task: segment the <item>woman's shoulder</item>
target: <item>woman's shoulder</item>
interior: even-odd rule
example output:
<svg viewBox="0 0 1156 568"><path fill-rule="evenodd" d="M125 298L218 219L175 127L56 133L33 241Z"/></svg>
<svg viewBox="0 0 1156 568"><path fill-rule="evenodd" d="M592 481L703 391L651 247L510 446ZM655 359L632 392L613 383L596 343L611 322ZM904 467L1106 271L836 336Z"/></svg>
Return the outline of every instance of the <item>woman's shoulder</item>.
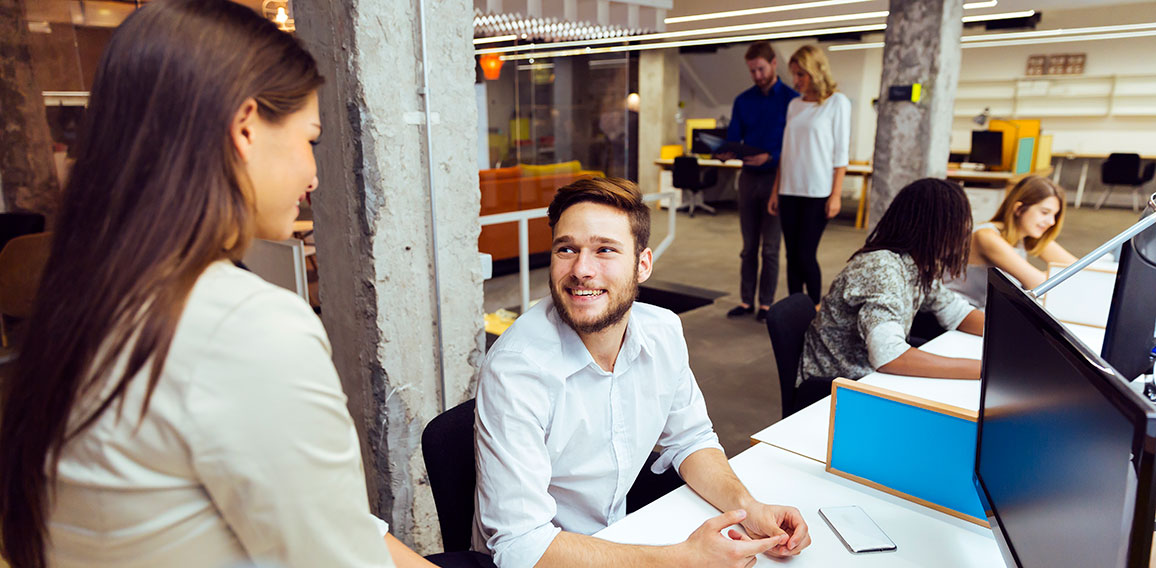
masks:
<svg viewBox="0 0 1156 568"><path fill-rule="evenodd" d="M249 333L279 335L296 333L323 334L323 329L313 311L303 299L289 291L266 281L255 274L222 260L211 265L202 273L190 294L178 330L191 339L204 341L223 334L242 339Z"/></svg>

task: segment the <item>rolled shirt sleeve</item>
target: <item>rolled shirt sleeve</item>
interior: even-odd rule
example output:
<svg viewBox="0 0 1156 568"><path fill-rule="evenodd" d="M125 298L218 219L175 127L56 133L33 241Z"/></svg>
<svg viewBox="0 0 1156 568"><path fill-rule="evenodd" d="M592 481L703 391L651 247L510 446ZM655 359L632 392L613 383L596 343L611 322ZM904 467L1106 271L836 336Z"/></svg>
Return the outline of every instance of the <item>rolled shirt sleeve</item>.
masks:
<svg viewBox="0 0 1156 568"><path fill-rule="evenodd" d="M496 352L482 368L476 402L477 507L476 511L475 550L483 547L490 552L499 567L527 568L535 565L561 530L551 523L557 512L557 504L548 491L551 478L551 461L545 442L550 402L546 391L539 382L544 374L531 362L512 352Z"/></svg>
<svg viewBox="0 0 1156 568"><path fill-rule="evenodd" d="M886 365L904 353L910 346L906 340L907 329L910 324L910 313L914 298L904 276L901 265L897 263L883 263L876 267L877 272L868 277L855 279L847 288L845 294L850 302L860 306L857 316L858 331L867 346L868 360L873 369Z"/></svg>
<svg viewBox="0 0 1156 568"><path fill-rule="evenodd" d="M965 297L950 289L942 281L936 280L933 285L932 290L926 296L920 310L933 313L941 326L948 330L957 329L960 324L974 308Z"/></svg>
<svg viewBox="0 0 1156 568"><path fill-rule="evenodd" d="M835 106L832 122L833 132L833 145L832 164L833 168L846 167L849 163L850 120L851 110L851 105L848 98L840 94L833 97Z"/></svg>
<svg viewBox="0 0 1156 568"><path fill-rule="evenodd" d="M657 443L662 449L659 457L652 466L652 472L659 474L664 472L673 465L676 471L680 470L682 462L694 452L706 448L722 449L707 413L704 399L691 370L686 367L662 433Z"/></svg>

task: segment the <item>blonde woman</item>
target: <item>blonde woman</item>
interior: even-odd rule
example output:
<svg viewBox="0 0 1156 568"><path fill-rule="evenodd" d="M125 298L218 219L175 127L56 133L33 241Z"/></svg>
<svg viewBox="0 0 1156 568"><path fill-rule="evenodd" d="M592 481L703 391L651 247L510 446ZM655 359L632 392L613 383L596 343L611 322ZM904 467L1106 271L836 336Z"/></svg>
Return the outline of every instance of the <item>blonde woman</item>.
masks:
<svg viewBox="0 0 1156 568"><path fill-rule="evenodd" d="M1028 176L1019 182L1006 197L990 221L976 226L972 234L968 264L965 274L947 282L948 287L964 296L976 307L984 308L986 301L988 267L993 266L1000 268L1018 280L1024 288L1033 288L1045 281L1046 273L1029 264L1028 255L1035 256L1045 261L1068 264L1077 259L1055 241L1062 227L1065 204L1064 190L1049 179L1038 176Z"/></svg>
<svg viewBox="0 0 1156 568"><path fill-rule="evenodd" d="M767 210L780 218L787 259L787 284L791 295L804 289L817 305L822 295L820 270L816 255L819 242L828 220L836 216L840 209L842 184L848 162L850 130L850 100L837 92L828 61L822 50L815 45L804 45L791 56L789 66L797 90L802 96L792 100L788 107L780 167Z"/></svg>

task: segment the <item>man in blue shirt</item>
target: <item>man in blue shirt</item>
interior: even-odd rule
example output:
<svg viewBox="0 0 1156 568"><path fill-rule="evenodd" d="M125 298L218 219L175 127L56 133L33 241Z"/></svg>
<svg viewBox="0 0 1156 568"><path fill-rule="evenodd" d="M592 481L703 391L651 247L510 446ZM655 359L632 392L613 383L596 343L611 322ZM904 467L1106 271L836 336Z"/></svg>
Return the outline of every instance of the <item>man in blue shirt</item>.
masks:
<svg viewBox="0 0 1156 568"><path fill-rule="evenodd" d="M738 201L742 239L740 305L729 311L727 317L739 317L754 312L757 275L758 301L757 321L763 322L773 300L778 277L781 231L778 217L768 213L767 204L773 188L781 152L788 104L798 93L778 80L775 74L776 53L767 41L753 43L744 55L754 86L736 96L726 139L766 151L743 157L744 165L739 180L739 196ZM719 154L722 159L732 158L734 154ZM758 265L760 255L762 260L761 273Z"/></svg>

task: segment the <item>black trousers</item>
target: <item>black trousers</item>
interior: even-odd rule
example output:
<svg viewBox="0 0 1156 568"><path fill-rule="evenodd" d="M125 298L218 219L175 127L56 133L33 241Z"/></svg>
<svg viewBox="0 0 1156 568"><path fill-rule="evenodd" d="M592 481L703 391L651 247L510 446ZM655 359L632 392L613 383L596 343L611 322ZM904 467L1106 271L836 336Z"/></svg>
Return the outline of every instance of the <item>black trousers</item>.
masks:
<svg viewBox="0 0 1156 568"><path fill-rule="evenodd" d="M772 191L776 173L775 168L765 172L743 169L739 179L738 202L742 240L740 293L742 302L749 305L755 305L756 282L758 293L758 305L770 306L773 302L778 278L781 234L779 217L767 213L767 205Z"/></svg>
<svg viewBox="0 0 1156 568"><path fill-rule="evenodd" d="M820 302L822 295L822 283L820 267L817 258L817 248L828 221L826 213L827 198L820 198L780 195L778 199L778 207L783 240L786 248L788 289L791 294L803 291L805 286L807 293L816 305Z"/></svg>

